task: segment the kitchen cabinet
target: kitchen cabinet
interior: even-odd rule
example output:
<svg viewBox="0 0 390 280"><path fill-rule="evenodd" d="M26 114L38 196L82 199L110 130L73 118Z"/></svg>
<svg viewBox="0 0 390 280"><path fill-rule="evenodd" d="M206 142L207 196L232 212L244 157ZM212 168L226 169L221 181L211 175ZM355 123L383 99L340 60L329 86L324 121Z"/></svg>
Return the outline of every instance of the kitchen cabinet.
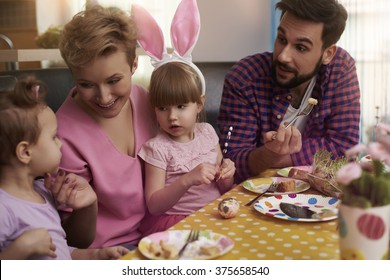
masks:
<svg viewBox="0 0 390 280"><path fill-rule="evenodd" d="M4 34L12 41L14 49L33 49L37 48L35 41L37 35L36 14L36 6L35 0L0 0L0 34ZM18 64L20 69L36 68L40 67L40 62L22 62ZM10 48L8 44L3 40L0 40L0 50L6 50ZM0 63L0 71L6 69L6 63Z"/></svg>

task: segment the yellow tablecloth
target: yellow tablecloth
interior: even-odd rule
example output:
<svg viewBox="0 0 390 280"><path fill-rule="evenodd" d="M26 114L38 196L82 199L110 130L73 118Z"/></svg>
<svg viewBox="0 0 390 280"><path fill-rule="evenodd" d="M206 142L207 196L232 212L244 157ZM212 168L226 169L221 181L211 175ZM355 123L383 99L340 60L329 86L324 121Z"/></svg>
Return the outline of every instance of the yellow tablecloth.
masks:
<svg viewBox="0 0 390 280"><path fill-rule="evenodd" d="M252 207L243 206L256 195L246 190L240 184L230 191L208 205L189 216L168 230L187 230L193 228L204 230L210 230L230 237L235 243L233 249L217 259L243 260L266 259L272 260L281 259L314 259L318 260L327 259L339 259L339 251L337 225L337 219L332 221L307 223L283 220L266 216L258 212ZM218 213L217 208L220 201L228 197L234 197L240 202L240 209L236 217L229 219L222 218ZM136 249L123 257L123 259L145 259L138 249Z"/></svg>

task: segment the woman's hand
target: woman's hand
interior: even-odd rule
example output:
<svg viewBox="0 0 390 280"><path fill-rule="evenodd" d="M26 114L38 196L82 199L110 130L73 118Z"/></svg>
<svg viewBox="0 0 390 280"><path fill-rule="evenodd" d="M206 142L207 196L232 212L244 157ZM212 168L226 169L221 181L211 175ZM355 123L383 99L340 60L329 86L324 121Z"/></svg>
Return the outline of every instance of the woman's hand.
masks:
<svg viewBox="0 0 390 280"><path fill-rule="evenodd" d="M126 254L130 252L127 248L120 246L113 246L115 247L110 247L99 249L98 254L98 259L101 260L115 260L120 258Z"/></svg>
<svg viewBox="0 0 390 280"><path fill-rule="evenodd" d="M72 173L67 174L62 170L60 170L57 176L54 179L51 174L46 174L45 179L45 187L51 191L56 199L57 203L62 206L71 208L75 210L87 207L97 202L97 197L91 186L85 179L80 176L76 175Z"/></svg>

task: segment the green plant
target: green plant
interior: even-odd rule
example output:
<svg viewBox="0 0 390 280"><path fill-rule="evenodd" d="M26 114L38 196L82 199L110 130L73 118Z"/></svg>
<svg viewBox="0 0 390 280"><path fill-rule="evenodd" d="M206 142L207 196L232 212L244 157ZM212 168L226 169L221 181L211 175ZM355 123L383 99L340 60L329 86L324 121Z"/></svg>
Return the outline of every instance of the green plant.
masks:
<svg viewBox="0 0 390 280"><path fill-rule="evenodd" d="M44 48L58 48L61 34L63 28L61 26L57 26L55 27L50 27L43 33L36 38L36 43L39 47Z"/></svg>
<svg viewBox="0 0 390 280"><path fill-rule="evenodd" d="M349 182L349 183L344 189L342 200L343 204L364 208L382 206L390 204L390 173L385 172L385 166L382 161L376 159L372 159L371 166L367 165L363 168L359 177Z"/></svg>
<svg viewBox="0 0 390 280"><path fill-rule="evenodd" d="M347 159L344 157L340 158L336 160L332 159L332 153L328 151L320 149L315 154L313 160L313 169L312 173L317 176L331 181L335 183L338 170L347 163Z"/></svg>
<svg viewBox="0 0 390 280"><path fill-rule="evenodd" d="M313 159L312 170L311 174L308 174L308 179L311 186L320 192L326 195L339 198L341 197L343 193L338 184L336 180L337 172L347 161L345 157L340 158L336 159L332 159L332 153L321 149L316 152Z"/></svg>
<svg viewBox="0 0 390 280"><path fill-rule="evenodd" d="M378 123L375 127L375 142L371 143L367 146L363 144L359 144L346 151L346 155L351 161L341 168L337 175L337 179L338 183L345 187L342 199L342 204L364 208L382 206L390 204L390 174L389 170L390 160L390 125L382 123ZM359 161L353 160L358 158L361 153L369 154Z"/></svg>

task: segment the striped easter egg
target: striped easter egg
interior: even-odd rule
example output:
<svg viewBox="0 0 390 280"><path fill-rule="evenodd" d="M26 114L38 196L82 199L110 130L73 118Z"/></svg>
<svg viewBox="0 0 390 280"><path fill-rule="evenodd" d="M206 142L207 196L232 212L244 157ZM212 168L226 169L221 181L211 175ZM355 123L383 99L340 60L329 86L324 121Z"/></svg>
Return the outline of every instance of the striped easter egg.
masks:
<svg viewBox="0 0 390 280"><path fill-rule="evenodd" d="M357 222L357 226L360 233L369 239L375 240L380 239L383 235L385 231L385 223L382 218L376 215L372 214L363 214L358 218Z"/></svg>

